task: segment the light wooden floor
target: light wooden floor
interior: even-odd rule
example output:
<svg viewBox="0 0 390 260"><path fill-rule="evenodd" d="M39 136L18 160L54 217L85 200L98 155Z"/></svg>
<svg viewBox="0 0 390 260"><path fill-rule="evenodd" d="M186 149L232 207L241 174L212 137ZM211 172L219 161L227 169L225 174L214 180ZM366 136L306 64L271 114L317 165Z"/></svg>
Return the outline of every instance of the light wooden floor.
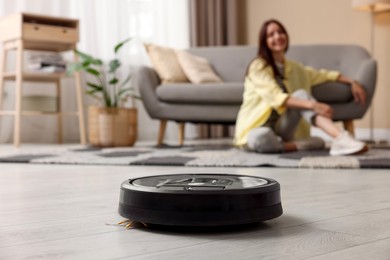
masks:
<svg viewBox="0 0 390 260"><path fill-rule="evenodd" d="M158 167L129 167L0 164L0 259L202 259L359 259L390 259L390 170L310 170L263 168L202 168ZM128 178L156 174L191 173L222 173L245 174L275 178L281 183L284 213L280 218L246 229L206 233L196 232L175 232L140 229L127 230L118 226L108 225L122 220L117 211L120 182Z"/></svg>

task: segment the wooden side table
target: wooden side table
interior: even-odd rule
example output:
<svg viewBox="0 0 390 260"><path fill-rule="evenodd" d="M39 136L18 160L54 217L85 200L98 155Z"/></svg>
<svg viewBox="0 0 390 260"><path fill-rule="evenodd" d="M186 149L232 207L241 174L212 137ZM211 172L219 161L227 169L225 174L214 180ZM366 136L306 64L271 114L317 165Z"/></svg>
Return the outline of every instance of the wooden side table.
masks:
<svg viewBox="0 0 390 260"><path fill-rule="evenodd" d="M86 138L83 108L83 92L79 73L75 73L77 107L77 111L68 113L61 112L59 103L57 112L29 111L22 110L22 95L23 91L22 86L24 82L48 82L56 84L56 92L60 104L60 97L61 78L65 73L51 73L27 72L23 70L23 52L26 50L37 50L44 51L61 52L74 50L79 39L79 20L24 13L17 13L0 19L0 37L3 44L2 57L0 61L0 115L9 115L14 116L14 145L19 146L21 142L20 132L22 116L56 115L58 120L58 142L62 143L62 117L65 115L73 115L78 117L80 138L81 144L86 144ZM15 106L14 110L3 110L2 105L5 80L15 81ZM7 52L16 50L16 71L6 72L7 60ZM77 55L73 58L77 61Z"/></svg>

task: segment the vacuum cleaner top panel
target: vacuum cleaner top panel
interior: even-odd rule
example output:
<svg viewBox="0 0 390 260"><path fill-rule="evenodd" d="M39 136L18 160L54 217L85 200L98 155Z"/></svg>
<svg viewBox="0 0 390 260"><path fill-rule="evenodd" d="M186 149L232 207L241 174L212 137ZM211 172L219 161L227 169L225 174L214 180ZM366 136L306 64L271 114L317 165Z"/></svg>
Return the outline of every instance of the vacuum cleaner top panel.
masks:
<svg viewBox="0 0 390 260"><path fill-rule="evenodd" d="M273 180L259 177L239 175L221 174L181 174L177 175L165 175L145 177L128 180L128 187L126 187L126 181L123 185L123 188L129 188L136 190L154 192L152 191L161 192L172 192L176 193L185 192L194 192L198 191L211 192L225 191L237 192L244 191L248 192L252 189L262 188L262 190L267 191L267 185L268 187Z"/></svg>

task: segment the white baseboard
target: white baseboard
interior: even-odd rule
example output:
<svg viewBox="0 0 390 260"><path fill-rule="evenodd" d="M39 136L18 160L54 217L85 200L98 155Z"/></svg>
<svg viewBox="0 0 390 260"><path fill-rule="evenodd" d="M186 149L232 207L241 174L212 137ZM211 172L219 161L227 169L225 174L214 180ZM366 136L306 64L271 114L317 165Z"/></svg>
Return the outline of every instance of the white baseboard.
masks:
<svg viewBox="0 0 390 260"><path fill-rule="evenodd" d="M390 129L385 129L381 128L373 129L372 134L369 128L361 128L360 129L356 129L356 136L358 139L365 140L381 141L385 141L390 142Z"/></svg>

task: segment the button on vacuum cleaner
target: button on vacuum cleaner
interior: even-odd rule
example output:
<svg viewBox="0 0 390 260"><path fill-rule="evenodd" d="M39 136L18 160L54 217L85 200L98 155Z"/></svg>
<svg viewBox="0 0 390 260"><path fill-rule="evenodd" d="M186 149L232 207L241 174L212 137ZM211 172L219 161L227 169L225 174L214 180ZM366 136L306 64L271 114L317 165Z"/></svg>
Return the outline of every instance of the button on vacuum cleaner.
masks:
<svg viewBox="0 0 390 260"><path fill-rule="evenodd" d="M145 177L127 180L122 183L120 195L119 212L122 216L132 220L152 224L180 226L215 226L245 224L263 221L278 217L282 214L279 183L269 178L242 175L222 174L176 174Z"/></svg>

